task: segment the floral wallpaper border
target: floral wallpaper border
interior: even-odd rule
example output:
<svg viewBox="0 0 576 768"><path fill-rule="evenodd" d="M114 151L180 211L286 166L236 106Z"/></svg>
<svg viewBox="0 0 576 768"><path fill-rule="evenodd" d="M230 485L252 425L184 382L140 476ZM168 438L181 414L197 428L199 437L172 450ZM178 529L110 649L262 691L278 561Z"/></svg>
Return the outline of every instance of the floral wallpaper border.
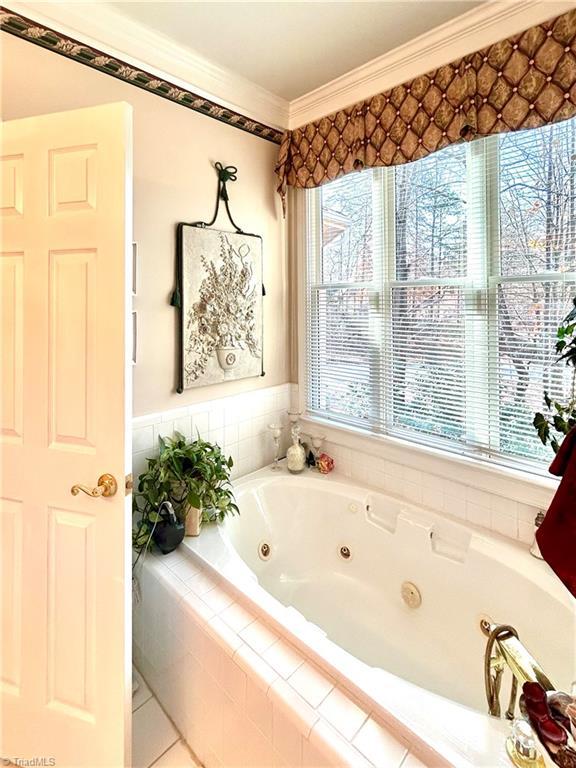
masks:
<svg viewBox="0 0 576 768"><path fill-rule="evenodd" d="M276 144L281 144L282 132L225 107L138 68L132 66L120 60L38 23L8 9L0 6L0 30L9 33L111 76L190 109Z"/></svg>

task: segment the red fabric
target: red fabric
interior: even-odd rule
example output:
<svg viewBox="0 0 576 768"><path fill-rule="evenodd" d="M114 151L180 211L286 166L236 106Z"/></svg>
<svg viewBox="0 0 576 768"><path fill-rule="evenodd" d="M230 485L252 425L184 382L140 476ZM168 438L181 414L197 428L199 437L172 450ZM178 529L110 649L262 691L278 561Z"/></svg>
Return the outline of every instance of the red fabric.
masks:
<svg viewBox="0 0 576 768"><path fill-rule="evenodd" d="M549 469L552 474L563 477L543 522L537 531L536 539L543 557L572 594L576 597L576 427L574 427L564 439Z"/></svg>

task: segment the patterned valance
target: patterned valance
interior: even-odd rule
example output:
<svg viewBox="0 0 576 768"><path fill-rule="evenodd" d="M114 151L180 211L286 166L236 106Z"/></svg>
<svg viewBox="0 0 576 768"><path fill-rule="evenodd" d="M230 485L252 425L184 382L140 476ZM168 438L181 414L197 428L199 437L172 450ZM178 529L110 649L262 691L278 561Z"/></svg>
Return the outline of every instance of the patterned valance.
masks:
<svg viewBox="0 0 576 768"><path fill-rule="evenodd" d="M498 133L536 127L566 119L576 115L576 9L455 61L380 94L284 134L276 170L279 180L278 190L284 201L287 185L303 189L316 187L354 170L400 164L419 159L450 144Z"/></svg>

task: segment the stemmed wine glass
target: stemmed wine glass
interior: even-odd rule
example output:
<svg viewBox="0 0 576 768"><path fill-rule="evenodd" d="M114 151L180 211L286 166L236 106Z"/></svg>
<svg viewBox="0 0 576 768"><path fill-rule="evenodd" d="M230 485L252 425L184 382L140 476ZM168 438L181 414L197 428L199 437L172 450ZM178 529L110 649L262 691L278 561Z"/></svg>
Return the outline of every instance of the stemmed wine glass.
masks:
<svg viewBox="0 0 576 768"><path fill-rule="evenodd" d="M287 411L289 419L292 425L293 424L297 423L299 420L303 412L290 410L288 411Z"/></svg>
<svg viewBox="0 0 576 768"><path fill-rule="evenodd" d="M278 423L273 423L268 425L268 429L269 429L272 435L274 442L275 453L274 458L274 463L271 469L277 471L281 469L279 465L280 439L284 428L282 424Z"/></svg>

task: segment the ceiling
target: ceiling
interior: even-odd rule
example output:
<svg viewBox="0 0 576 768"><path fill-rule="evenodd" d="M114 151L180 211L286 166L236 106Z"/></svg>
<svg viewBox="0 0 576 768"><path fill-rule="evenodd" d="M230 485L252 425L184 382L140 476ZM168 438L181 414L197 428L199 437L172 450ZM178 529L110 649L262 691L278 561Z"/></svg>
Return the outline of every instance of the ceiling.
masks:
<svg viewBox="0 0 576 768"><path fill-rule="evenodd" d="M107 4L130 18L223 67L233 71L282 98L292 100L385 53L480 4L483 0L417 0L366 2L349 2L114 2Z"/></svg>

